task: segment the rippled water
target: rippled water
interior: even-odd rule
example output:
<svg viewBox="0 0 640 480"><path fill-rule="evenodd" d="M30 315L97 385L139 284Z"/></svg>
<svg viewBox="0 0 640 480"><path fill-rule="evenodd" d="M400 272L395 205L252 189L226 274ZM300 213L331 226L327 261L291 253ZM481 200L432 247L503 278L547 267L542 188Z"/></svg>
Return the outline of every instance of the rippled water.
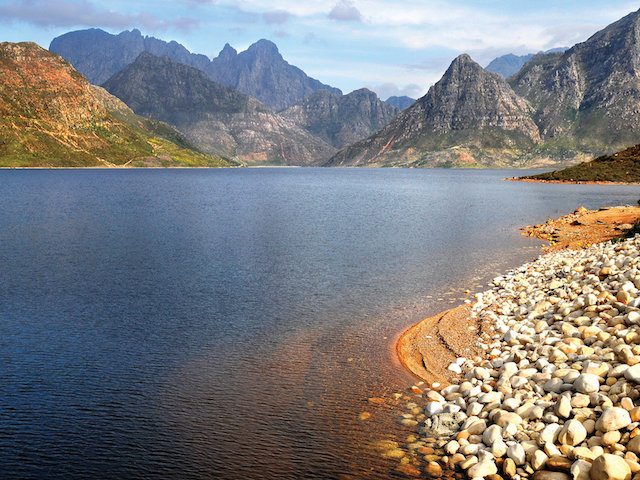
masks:
<svg viewBox="0 0 640 480"><path fill-rule="evenodd" d="M392 465L379 459L368 443L379 438L407 435L394 421L395 409L367 406L367 396L389 396L409 386L412 379L396 364L391 347L397 331L458 300L464 288L480 289L489 277L538 254L538 243L518 236L518 227L572 210L581 203L589 207L637 201L637 187L536 185L501 181L514 172L488 171L323 169L259 169L251 170L172 170L0 171L0 478L147 478L170 479L207 478L376 478L385 476ZM356 416L368 409L374 416L362 423Z"/></svg>

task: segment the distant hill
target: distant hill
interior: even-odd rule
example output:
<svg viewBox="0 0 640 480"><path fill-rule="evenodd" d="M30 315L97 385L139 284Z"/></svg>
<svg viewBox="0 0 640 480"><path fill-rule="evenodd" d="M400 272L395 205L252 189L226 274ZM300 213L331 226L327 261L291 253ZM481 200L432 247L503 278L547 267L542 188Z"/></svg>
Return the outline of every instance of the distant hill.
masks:
<svg viewBox="0 0 640 480"><path fill-rule="evenodd" d="M407 96L390 96L385 102L399 109L400 110L404 110L409 107L413 105L417 100Z"/></svg>
<svg viewBox="0 0 640 480"><path fill-rule="evenodd" d="M522 177L524 179L530 179L548 181L589 182L605 182L640 183L640 145L636 145L620 152L610 155L602 156L594 160L560 170L547 173L530 176Z"/></svg>
<svg viewBox="0 0 640 480"><path fill-rule="evenodd" d="M462 55L454 60L440 81L430 88L429 92L411 107L405 110L388 125L372 136L340 151L329 161L328 165L407 166L495 166L513 164L514 159L523 151L531 148L540 141L539 130L530 116L531 107L525 100L517 96L510 87L499 75L488 72L466 55Z"/></svg>
<svg viewBox="0 0 640 480"><path fill-rule="evenodd" d="M126 105L103 89L92 85L63 59L32 43L5 43L0 43L0 156L0 166L11 167L166 166L230 166L228 161L193 150L181 134L166 124L138 117Z"/></svg>
<svg viewBox="0 0 640 480"><path fill-rule="evenodd" d="M309 77L301 70L285 61L274 43L267 40L261 40L253 44L245 51L239 53L227 44L218 57L211 60L207 57L189 52L185 47L174 41L168 42L148 36L143 36L139 30L126 31L114 35L99 29L90 29L70 32L54 38L50 45L50 50L66 59L92 83L100 85L131 63L144 51L159 56L165 56L176 62L191 66L204 72L210 79L261 100L264 104L277 111L282 110L298 102L317 91L324 90L340 94L340 90L329 86Z"/></svg>
<svg viewBox="0 0 640 480"><path fill-rule="evenodd" d="M496 73L500 75L504 78L508 78L518 72L528 61L532 59L534 55L530 54L518 56L513 54L508 54L499 57L491 61L485 68L488 71Z"/></svg>
<svg viewBox="0 0 640 480"><path fill-rule="evenodd" d="M485 69L494 73L497 73L506 79L517 73L520 69L534 57L534 54L519 55L507 54L496 58L489 63L485 68ZM567 50L566 46L565 47L555 48L539 53L561 53Z"/></svg>
<svg viewBox="0 0 640 480"><path fill-rule="evenodd" d="M105 88L129 105L136 113L167 122L179 129L195 145L204 151L236 159L249 164L309 165L325 161L335 152L334 148L268 108L255 99L212 81L201 71L183 64L175 62L166 57L161 58L145 52L104 84Z"/></svg>
<svg viewBox="0 0 640 480"><path fill-rule="evenodd" d="M399 113L398 109L380 100L374 92L366 89L360 89L345 95L340 95L325 91L319 91L308 97L298 104L291 107L281 113L284 117L299 125L309 132L337 148L341 148L363 139L376 132L389 123Z"/></svg>

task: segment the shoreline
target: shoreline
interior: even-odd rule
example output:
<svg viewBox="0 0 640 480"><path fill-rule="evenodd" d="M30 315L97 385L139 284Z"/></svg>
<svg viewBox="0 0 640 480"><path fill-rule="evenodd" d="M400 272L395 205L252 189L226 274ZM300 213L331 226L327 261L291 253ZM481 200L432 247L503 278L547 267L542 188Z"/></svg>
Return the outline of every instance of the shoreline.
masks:
<svg viewBox="0 0 640 480"><path fill-rule="evenodd" d="M424 319L399 334L395 346L401 365L419 379L411 388L412 398L400 423L413 426L418 435L410 435L397 470L409 476L451 477L462 475L469 478L556 480L616 480L640 480L640 236L636 236L640 207L626 206L590 211L581 207L568 215L522 230L522 234L551 242L537 259L494 279L492 288L476 295L476 304L457 307ZM441 332L451 335L463 330L463 349L450 348ZM616 332L630 332L620 339Z"/></svg>
<svg viewBox="0 0 640 480"><path fill-rule="evenodd" d="M585 185L596 185L619 186L636 186L640 185L640 182L625 182L603 181L591 181L569 180L552 180L538 179L518 177L508 177L503 180L507 181L529 183L537 183L560 184Z"/></svg>

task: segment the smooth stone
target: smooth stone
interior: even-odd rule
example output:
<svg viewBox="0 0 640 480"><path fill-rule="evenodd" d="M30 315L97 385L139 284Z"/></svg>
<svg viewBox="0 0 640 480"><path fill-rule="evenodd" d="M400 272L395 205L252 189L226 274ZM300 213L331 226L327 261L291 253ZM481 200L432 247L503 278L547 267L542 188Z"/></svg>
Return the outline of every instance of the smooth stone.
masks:
<svg viewBox="0 0 640 480"><path fill-rule="evenodd" d="M570 469L570 473L573 479L574 480L590 480L591 463L587 461L582 459L577 459L572 465Z"/></svg>
<svg viewBox="0 0 640 480"><path fill-rule="evenodd" d="M517 466L521 466L525 464L526 460L526 453L524 447L519 443L515 443L509 447L506 453L509 458L514 461Z"/></svg>
<svg viewBox="0 0 640 480"><path fill-rule="evenodd" d="M600 387L599 379L596 375L592 374L580 374L576 379L573 384L574 389L580 393L586 394L598 392Z"/></svg>
<svg viewBox="0 0 640 480"><path fill-rule="evenodd" d="M469 478L474 478L487 477L488 475L492 475L497 474L498 470L496 465L494 461L487 459L477 463L469 468L468 473Z"/></svg>
<svg viewBox="0 0 640 480"><path fill-rule="evenodd" d="M627 380L632 381L636 383L640 383L640 363L635 365L634 365L625 370L624 375L624 376Z"/></svg>
<svg viewBox="0 0 640 480"><path fill-rule="evenodd" d="M590 480L629 480L631 477L631 469L625 460L621 457L610 454L603 454L595 459L592 464L590 472Z"/></svg>
<svg viewBox="0 0 640 480"><path fill-rule="evenodd" d="M576 446L583 442L587 436L587 431L581 422L577 420L568 420L564 425L560 431L557 438L560 443L564 445Z"/></svg>
<svg viewBox="0 0 640 480"><path fill-rule="evenodd" d="M502 430L500 426L496 425L492 425L487 428L484 432L482 436L482 440L484 444L490 447L497 441L502 439Z"/></svg>
<svg viewBox="0 0 640 480"><path fill-rule="evenodd" d="M603 432L609 432L615 430L619 430L626 427L632 423L630 415L628 411L619 407L611 407L606 409L605 409L596 422L596 429Z"/></svg>
<svg viewBox="0 0 640 480"><path fill-rule="evenodd" d="M544 470L540 470L535 473L533 477L534 480L570 480L570 477L566 473L553 471Z"/></svg>
<svg viewBox="0 0 640 480"><path fill-rule="evenodd" d="M548 456L541 450L536 450L533 454L531 460L531 467L535 470L539 470L543 468L548 460Z"/></svg>

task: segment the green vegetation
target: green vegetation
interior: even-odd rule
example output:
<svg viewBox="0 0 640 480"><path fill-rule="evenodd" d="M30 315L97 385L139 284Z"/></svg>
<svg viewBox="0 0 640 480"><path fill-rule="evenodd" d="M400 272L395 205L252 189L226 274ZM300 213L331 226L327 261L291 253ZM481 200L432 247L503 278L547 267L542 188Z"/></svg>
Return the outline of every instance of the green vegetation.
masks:
<svg viewBox="0 0 640 480"><path fill-rule="evenodd" d="M640 145L635 146L614 154L602 156L594 160L576 165L565 169L537 175L522 177L524 179L528 179L548 181L600 182L611 182L634 183L640 182Z"/></svg>

